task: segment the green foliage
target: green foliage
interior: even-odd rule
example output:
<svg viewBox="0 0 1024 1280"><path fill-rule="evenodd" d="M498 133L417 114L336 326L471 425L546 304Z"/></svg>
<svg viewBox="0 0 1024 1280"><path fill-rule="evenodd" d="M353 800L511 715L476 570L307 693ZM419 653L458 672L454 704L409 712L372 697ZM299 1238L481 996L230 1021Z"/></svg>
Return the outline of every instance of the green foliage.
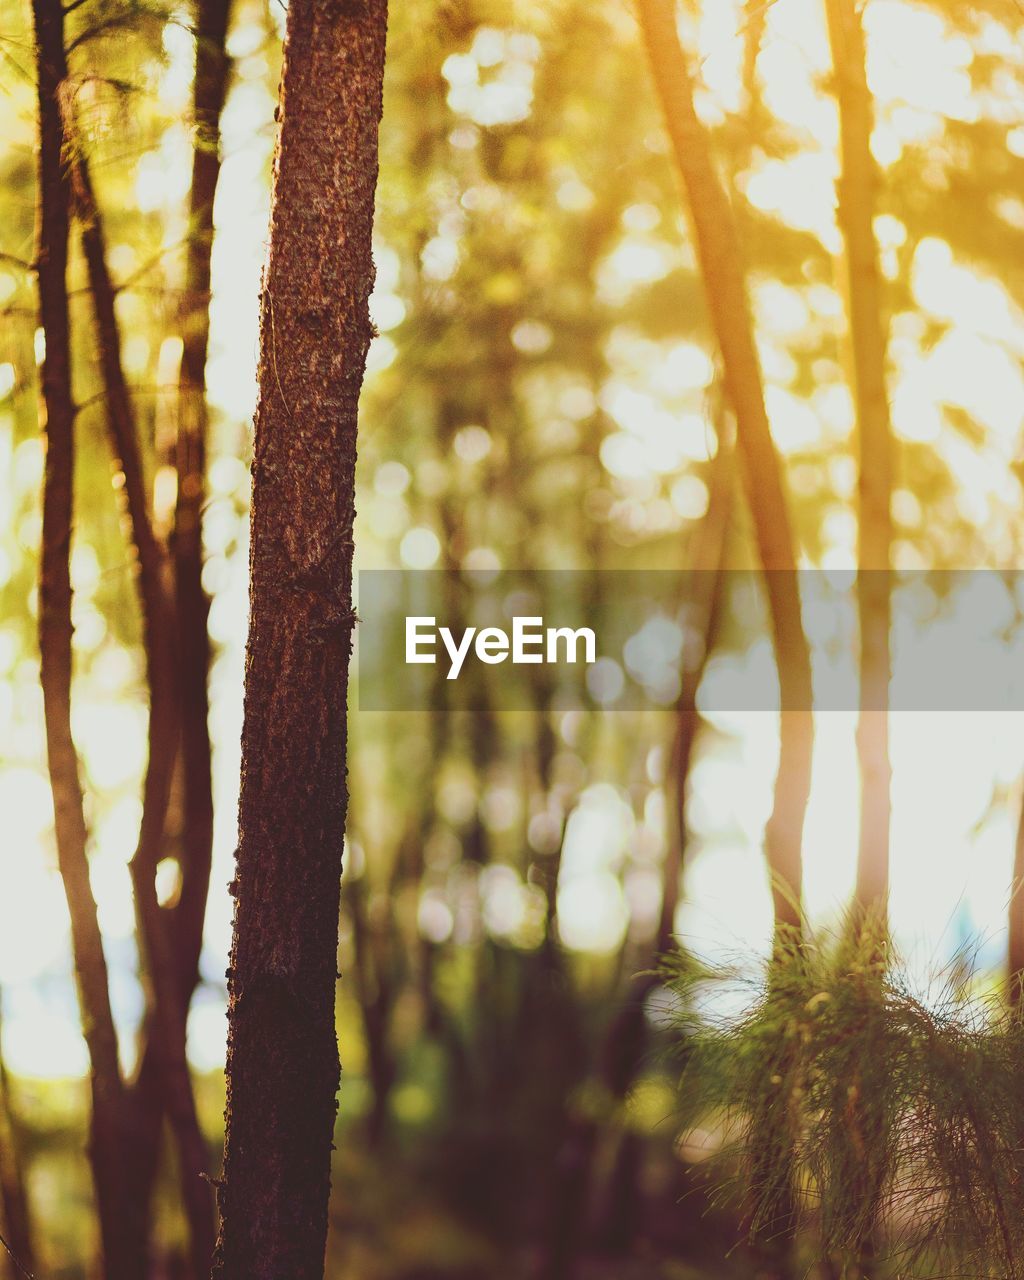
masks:
<svg viewBox="0 0 1024 1280"><path fill-rule="evenodd" d="M995 996L980 996L970 981L969 957L963 954L924 994L915 992L909 969L873 925L848 922L838 934L819 933L801 945L791 938L760 970L742 962L711 972L687 957L672 957L666 968L687 1057L680 1090L688 1124L715 1130L721 1138L722 1195L740 1197L752 1240L798 1233L818 1257L862 1265L870 1255L881 1253L903 1274L1018 1277L1024 1269L1024 1019Z"/></svg>

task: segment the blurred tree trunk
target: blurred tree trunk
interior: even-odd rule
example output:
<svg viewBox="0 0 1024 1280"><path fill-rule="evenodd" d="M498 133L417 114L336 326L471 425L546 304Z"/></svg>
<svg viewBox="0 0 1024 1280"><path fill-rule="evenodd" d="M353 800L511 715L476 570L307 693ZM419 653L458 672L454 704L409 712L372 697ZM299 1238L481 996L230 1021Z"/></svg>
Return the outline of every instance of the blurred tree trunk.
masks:
<svg viewBox="0 0 1024 1280"><path fill-rule="evenodd" d="M857 908L884 921L888 891L889 869L891 771L888 738L891 602L889 578L892 535L891 508L893 449L885 369L887 339L877 247L873 227L876 206L877 170L870 148L874 114L866 76L864 35L858 7L853 0L825 0L839 109L842 171L838 187L838 214L846 251L846 288L852 352L859 455L858 609L859 613L861 709L856 736L861 778L861 818L856 893Z"/></svg>
<svg viewBox="0 0 1024 1280"><path fill-rule="evenodd" d="M797 552L788 510L781 465L772 437L765 405L762 376L747 293L740 241L729 197L714 168L707 134L694 109L692 81L677 31L675 0L639 0L638 12L667 127L686 193L712 324L722 357L725 388L736 419L737 446L767 592L781 695L780 754L773 809L765 834L766 851L772 876L776 926L779 933L799 929L803 823L810 787L813 736L811 670L808 644L802 626L797 575Z"/></svg>
<svg viewBox="0 0 1024 1280"><path fill-rule="evenodd" d="M226 46L231 0L198 0L196 8L196 59L193 92L194 145L184 283L179 320L183 345L178 387L177 492L172 542L179 666L179 716L184 788L181 893L168 921L182 1009L187 1009L197 982L212 856L213 806L207 681L209 664L208 601L202 585L202 510L205 497L206 448L209 424L206 391L214 201L220 172L220 121L230 69ZM159 1086L159 1041L148 1018L134 1090L140 1112L133 1157L133 1178L141 1210L135 1220L148 1236L150 1203L159 1161L162 1108ZM200 1248L208 1255L205 1233Z"/></svg>
<svg viewBox="0 0 1024 1280"><path fill-rule="evenodd" d="M210 874L213 832L213 808L207 679L210 657L207 624L209 603L202 585L202 512L206 489L206 457L209 426L206 386L215 197L221 168L220 123L230 68L225 46L232 0L197 0L196 57L193 102L194 149L189 212L190 221L180 319L183 346L178 386L177 485L173 548L181 677L180 697L184 770L184 859L181 894L174 919L182 987L189 997L196 984Z"/></svg>
<svg viewBox="0 0 1024 1280"><path fill-rule="evenodd" d="M2 1057L0 1057L0 1207L2 1211L3 1237L9 1257L6 1271L11 1280L20 1280L26 1273L35 1274L36 1266L31 1216L22 1157L21 1135L12 1103L9 1077Z"/></svg>
<svg viewBox="0 0 1024 1280"><path fill-rule="evenodd" d="M72 640L70 558L73 500L75 406L72 398L68 306L66 277L70 215L70 187L61 96L67 76L63 11L60 0L33 0L40 128L37 262L41 326L46 340L41 386L46 443L39 598L39 636L48 762L54 805L58 861L69 905L73 953L83 1027L90 1058L91 1107L89 1148L99 1216L104 1273L108 1280L138 1280L141 1260L130 1256L124 1226L130 1211L129 1189L122 1161L126 1099L119 1067L117 1038L110 1005L107 971L95 903L90 886L83 795L71 725Z"/></svg>
<svg viewBox="0 0 1024 1280"><path fill-rule="evenodd" d="M95 337L100 360L111 446L124 479L123 489L136 556L136 583L142 617L149 707L148 752L138 844L130 865L141 951L149 988L150 1022L156 1048L161 1094L177 1149L182 1203L188 1225L193 1268L198 1278L208 1270L215 1237L214 1205L208 1179L207 1153L198 1120L186 1054L186 1007L177 974L167 915L158 902L155 873L163 855L165 827L179 737L178 700L179 659L175 649L175 608L170 592L166 551L153 526L134 406L124 373L121 338L115 307L116 290L108 269L104 227L83 152L76 148L72 165L73 183L93 308ZM146 1215L136 1196L132 1178L132 1215L144 1223Z"/></svg>
<svg viewBox="0 0 1024 1280"><path fill-rule="evenodd" d="M222 1221L213 1274L224 1280L318 1280L323 1275L339 1061L334 1025L340 873L346 811L347 677L354 617L351 602L357 404L372 332L367 305L373 282L371 241L385 44L386 0L292 0L288 13L268 260L264 270L251 525L250 602L230 991L224 1179L219 1194Z"/></svg>
<svg viewBox="0 0 1024 1280"><path fill-rule="evenodd" d="M645 1002L662 981L656 971L662 956L671 950L687 841L686 792L700 720L696 699L708 659L714 647L724 596L726 543L732 510L735 479L732 446L719 431L719 451L711 466L708 510L694 535L686 581L686 599L691 608L689 624L700 636L700 645L682 672L682 687L676 704L666 784L669 819L662 875L662 899L656 931L638 965L639 979L631 975L605 1030L597 1055L595 1075L612 1116L601 1116L591 1109L569 1121L556 1166L539 1275L542 1280L569 1280L576 1270L587 1216L602 1122L616 1117L641 1069L649 1040ZM629 1175L640 1165L635 1133L624 1133L601 1201L602 1241L607 1247L621 1250L639 1215L638 1188Z"/></svg>

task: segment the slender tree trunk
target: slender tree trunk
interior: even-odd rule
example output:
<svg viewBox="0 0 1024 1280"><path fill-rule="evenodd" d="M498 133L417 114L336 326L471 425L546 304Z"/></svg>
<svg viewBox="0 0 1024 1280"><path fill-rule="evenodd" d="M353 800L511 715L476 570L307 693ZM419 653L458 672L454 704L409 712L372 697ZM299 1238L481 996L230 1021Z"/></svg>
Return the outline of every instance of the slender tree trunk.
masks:
<svg viewBox="0 0 1024 1280"><path fill-rule="evenodd" d="M813 734L810 656L801 618L795 541L788 512L781 464L771 436L736 223L726 190L714 169L708 138L694 108L692 80L677 31L675 0L638 0L638 12L667 127L686 193L712 324L722 356L725 388L736 419L738 451L768 597L781 700L780 755L773 810L766 832L766 850L772 875L775 916L778 931L799 929L803 823L810 787Z"/></svg>
<svg viewBox="0 0 1024 1280"><path fill-rule="evenodd" d="M891 508L893 449L885 369L887 343L877 246L873 230L878 176L870 145L874 114L866 77L864 32L855 0L825 0L840 116L842 174L839 183L839 220L845 244L847 294L858 432L859 467L858 606L859 613L861 709L856 736L861 778L861 820L856 892L857 907L884 922L889 882L890 804L891 771L888 738L891 602L889 578L892 535Z"/></svg>
<svg viewBox="0 0 1024 1280"><path fill-rule="evenodd" d="M685 809L686 791L700 720L696 699L707 661L715 643L723 596L726 539L733 502L734 464L731 445L720 437L719 453L712 466L709 507L694 542L687 579L687 601L695 606L692 624L703 638L698 661L684 671L681 691L676 705L667 781L670 817L662 875L662 899L657 928L637 980L631 978L607 1027L597 1054L597 1075L604 1091L617 1105L623 1103L641 1068L648 1040L645 1002L660 982L656 969L660 958L671 949L688 833ZM542 1280L570 1280L578 1266L601 1128L601 1118L589 1113L570 1120L554 1173L544 1250L537 1272ZM625 1134L602 1203L605 1227L611 1236L635 1219L635 1191L622 1176L620 1164L638 1160L639 1154ZM613 1200L615 1192L631 1201Z"/></svg>
<svg viewBox="0 0 1024 1280"><path fill-rule="evenodd" d="M54 805L58 861L68 900L79 1002L90 1060L92 1103L89 1146L99 1216L105 1275L109 1280L138 1280L127 1249L123 1225L128 1213L128 1190L121 1161L125 1103L101 934L89 879L86 828L78 760L71 729L72 634L69 560L73 509L74 427L66 276L70 212L70 186L65 159L67 147L60 97L67 75L61 0L33 0L40 121L38 263L40 325L46 338L41 387L46 440L39 615L39 636L48 762Z"/></svg>
<svg viewBox="0 0 1024 1280"><path fill-rule="evenodd" d="M21 1280L25 1273L35 1274L36 1266L30 1208L22 1155L21 1135L12 1103L9 1078L4 1062L0 1057L0 1206L3 1229L3 1237L8 1255L8 1264L5 1269L11 1280Z"/></svg>
<svg viewBox="0 0 1024 1280"><path fill-rule="evenodd" d="M208 601L202 586L202 511L206 489L206 452L209 427L206 388L214 203L220 171L220 122L230 66L225 48L231 0L198 0L196 64L193 107L195 136L190 203L190 228L180 320L183 345L178 389L177 488L173 544L181 670L180 693L184 771L184 857L182 893L174 918L183 988L189 996L196 983L210 873L213 832L213 810L207 681L209 662Z"/></svg>
<svg viewBox="0 0 1024 1280"><path fill-rule="evenodd" d="M332 1142L339 1075L335 1005L339 888L346 808L347 677L354 618L351 601L357 406L371 334L367 303L373 281L371 240L385 48L386 0L292 0L288 14L268 260L264 271L251 526L251 590L230 993L224 1179L219 1195L222 1218L214 1275L224 1280L320 1280L324 1267Z"/></svg>
<svg viewBox="0 0 1024 1280"><path fill-rule="evenodd" d="M752 120L761 110L761 101L757 89L757 66L765 34L769 11L773 0L746 0L743 9L743 50L742 81L747 113Z"/></svg>
<svg viewBox="0 0 1024 1280"><path fill-rule="evenodd" d="M177 1148L182 1202L188 1224L193 1269L199 1277L208 1271L215 1238L214 1205L209 1183L207 1154L198 1119L186 1055L186 1012L166 916L158 901L155 876L163 853L165 825L178 744L178 664L175 649L174 603L170 594L166 552L152 524L134 407L123 371L120 333L115 310L116 292L108 269L103 223L92 187L85 157L78 149L73 162L73 181L89 281L111 444L125 481L123 486L137 560L136 579L142 614L149 704L148 760L143 787L142 817L137 848L130 865L142 951L149 984L161 1093Z"/></svg>
<svg viewBox="0 0 1024 1280"><path fill-rule="evenodd" d="M206 386L214 203L220 170L220 119L231 65L225 49L231 0L198 0L196 11L196 64L193 93L194 147L184 285L180 315L183 349L178 383L177 492L172 543L179 667L178 694L184 789L181 893L168 921L182 1009L187 1010L197 982L210 875L213 833L213 803L207 679L209 666L208 601L202 585L202 511L205 498L208 421ZM138 1075L134 1087L139 1113L132 1172L141 1211L136 1217L141 1229L148 1237L149 1207L158 1166L163 1109L159 1093L159 1040L150 1017L146 1025ZM199 1244L208 1261L212 1242L207 1235Z"/></svg>

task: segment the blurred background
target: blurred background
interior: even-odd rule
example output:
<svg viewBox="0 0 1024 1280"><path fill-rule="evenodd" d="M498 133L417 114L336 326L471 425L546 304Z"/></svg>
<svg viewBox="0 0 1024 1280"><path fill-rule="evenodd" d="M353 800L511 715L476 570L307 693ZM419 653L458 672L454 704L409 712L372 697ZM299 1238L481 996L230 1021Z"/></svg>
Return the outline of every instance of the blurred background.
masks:
<svg viewBox="0 0 1024 1280"><path fill-rule="evenodd" d="M730 1208L719 1208L701 1168L711 1143L679 1120L679 1049L658 984L634 980L656 962L666 923L687 952L708 963L762 960L772 948L772 901L762 845L778 753L778 715L703 708L689 771L685 842L675 832L672 711L563 712L495 710L481 681L473 711L351 712L350 812L339 958L338 1029L342 1066L329 1277L690 1277L752 1274ZM721 375L681 191L634 14L625 0L405 0L391 14L376 228L375 337L361 406L357 568L686 570L707 519L723 420ZM1019 567L1024 526L1024 12L1015 0L871 0L862 7L880 183L875 230L889 322L889 386L896 453L892 563L897 570ZM0 0L0 972L3 1062L44 1277L87 1276L96 1236L85 1144L88 1062L76 999L65 898L56 864L35 632L41 479L34 251L36 111L31 24L26 0ZM772 431L783 462L801 567L842 570L856 565L856 473L836 204L838 123L824 10L818 0L684 0L679 28L696 80L695 100L740 226ZM207 396L211 417L204 526L216 834L200 979L188 1018L188 1053L211 1158L218 1161L247 594L248 464L284 5L234 0L213 249ZM72 55L79 123L101 206L157 528L169 529L175 501L174 441L195 48L187 10L124 5L132 20L97 27ZM131 1074L144 1007L130 876L146 755L147 700L131 559L108 452L83 263L75 250L70 277L79 449L73 555L75 676L73 715L91 833L90 861L125 1072ZM970 942L982 987L1001 984L1024 758L1024 713L893 711L890 926L921 981ZM804 907L818 927L838 921L854 886L859 818L854 709L816 714L813 783L804 838ZM183 1229L168 1168L157 1201L156 1274L179 1274ZM757 563L745 506L737 496L725 532L724 564L741 570ZM179 893L172 811L158 886L165 905ZM1010 579L1001 626L1015 635L1024 600ZM765 662L764 637L751 634L749 662Z"/></svg>

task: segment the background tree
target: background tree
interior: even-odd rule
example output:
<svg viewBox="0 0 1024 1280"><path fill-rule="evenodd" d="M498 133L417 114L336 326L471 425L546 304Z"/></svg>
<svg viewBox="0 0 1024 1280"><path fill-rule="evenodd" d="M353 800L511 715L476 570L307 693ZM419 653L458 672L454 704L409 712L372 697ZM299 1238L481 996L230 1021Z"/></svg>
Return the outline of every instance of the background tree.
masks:
<svg viewBox="0 0 1024 1280"><path fill-rule="evenodd" d="M691 81L676 26L676 7L673 0L641 0L638 13L675 157L685 186L713 328L722 357L724 382L736 420L743 475L768 596L780 690L780 755L774 807L765 835L767 854L772 873L776 920L781 929L800 929L803 822L809 794L813 737L810 656L801 618L797 573L798 557L789 517L782 473L771 436L742 263L742 252L728 198L714 170L706 139L694 107Z"/></svg>
<svg viewBox="0 0 1024 1280"><path fill-rule="evenodd" d="M888 745L890 584L892 530L893 450L886 379L886 323L874 223L878 174L871 148L873 113L867 81L861 14L851 1L829 0L826 5L840 119L842 174L839 183L839 220L845 243L846 294L849 317L858 430L858 594L860 649L861 714L858 729L858 753L861 776L861 815L856 898L863 911L884 914L888 888L891 770Z"/></svg>

